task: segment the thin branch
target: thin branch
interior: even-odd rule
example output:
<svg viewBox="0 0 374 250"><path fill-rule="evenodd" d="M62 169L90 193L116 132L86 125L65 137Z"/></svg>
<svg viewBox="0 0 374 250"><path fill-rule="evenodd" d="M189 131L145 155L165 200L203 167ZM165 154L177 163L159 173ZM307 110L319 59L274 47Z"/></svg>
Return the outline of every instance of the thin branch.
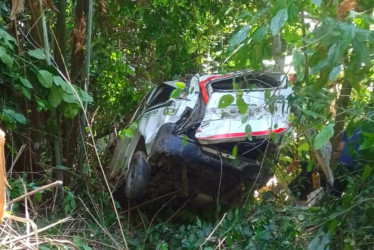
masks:
<svg viewBox="0 0 374 250"><path fill-rule="evenodd" d="M36 189L27 193L23 194L23 195L12 200L7 203L7 205L13 204L14 203L20 201L26 197L31 196L39 192L47 189L53 187L58 186L63 184L62 181L56 181L52 183L51 183Z"/></svg>
<svg viewBox="0 0 374 250"><path fill-rule="evenodd" d="M60 220L43 228L37 230L37 233L40 233L49 229L59 224L65 223L66 222L72 219L70 217L66 217L68 218L62 219ZM28 233L30 234L23 235L15 238L9 241L2 243L4 245L12 243L31 236L35 233ZM8 217L11 218L13 217Z"/></svg>
<svg viewBox="0 0 374 250"><path fill-rule="evenodd" d="M226 213L225 213L217 225L212 231L210 234L205 240L199 247L201 250L202 248L202 247L209 239L210 241L210 239L215 232L221 224L226 216L228 214Z"/></svg>

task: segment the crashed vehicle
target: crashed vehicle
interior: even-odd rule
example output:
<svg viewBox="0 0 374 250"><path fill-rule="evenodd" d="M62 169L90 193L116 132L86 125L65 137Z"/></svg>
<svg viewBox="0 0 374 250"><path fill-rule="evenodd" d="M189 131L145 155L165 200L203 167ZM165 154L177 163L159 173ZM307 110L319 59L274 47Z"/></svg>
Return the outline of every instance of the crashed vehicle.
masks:
<svg viewBox="0 0 374 250"><path fill-rule="evenodd" d="M201 202L218 201L231 204L239 201L247 187L252 189L264 185L272 175L268 161L264 161L264 155L271 155L270 159L276 159L279 146L285 134L291 130L287 97L293 92L287 76L274 72L242 71L224 75L196 75L177 81L167 81L156 87L147 95L136 111L131 121L133 130L132 138L125 137L118 142L111 161L109 177L117 187L122 186L127 198L139 200L158 197L170 193L176 194L180 197L189 197L192 201Z"/></svg>

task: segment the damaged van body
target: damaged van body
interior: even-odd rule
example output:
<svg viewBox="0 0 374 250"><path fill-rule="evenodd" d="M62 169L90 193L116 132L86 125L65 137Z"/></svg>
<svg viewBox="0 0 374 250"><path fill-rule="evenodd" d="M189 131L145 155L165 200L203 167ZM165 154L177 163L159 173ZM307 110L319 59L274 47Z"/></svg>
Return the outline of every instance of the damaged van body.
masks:
<svg viewBox="0 0 374 250"><path fill-rule="evenodd" d="M238 201L246 187L256 188L265 184L271 175L270 165L264 159L264 155L270 155L273 160L277 158L277 152L283 137L291 128L287 98L292 91L287 77L279 73L250 71L242 71L224 75L193 76L184 80L182 91L180 81L165 82L152 90L142 102L133 117L131 123L136 122L137 126L134 130L132 138L125 137L118 142L114 152L108 174L113 183L124 188L126 197L139 200L147 197L154 198L172 192L182 197L189 197L194 200L212 201L218 199L222 202L231 204ZM173 99L169 97L179 88L180 96Z"/></svg>

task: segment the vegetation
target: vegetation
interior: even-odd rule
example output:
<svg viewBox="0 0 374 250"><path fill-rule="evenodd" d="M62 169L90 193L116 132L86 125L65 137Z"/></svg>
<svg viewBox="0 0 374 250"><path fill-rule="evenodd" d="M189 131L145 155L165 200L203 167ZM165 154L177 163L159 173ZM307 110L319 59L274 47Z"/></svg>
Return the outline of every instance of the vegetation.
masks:
<svg viewBox="0 0 374 250"><path fill-rule="evenodd" d="M374 4L372 0L271 0L267 1L145 0L130 1L122 0L78 0L68 1L15 0L0 2L0 127L7 132L7 157L11 199L56 180L63 181L63 186L44 190L22 202L7 208L11 213L33 219L39 229L65 218L72 219L39 235L39 247L43 249L76 247L80 249L112 248L205 249L227 248L232 249L303 249L307 247L311 249L367 249L373 247L374 181L373 85L374 75ZM348 182L342 197L328 194L315 207L300 207L285 199L284 192L276 196L265 190L257 200L248 194L248 202L240 208L224 211L219 208L211 214L194 213L186 208L176 212L175 216L164 214L164 207L150 217L143 214L142 207L122 207L112 198L112 188L105 178L105 165L110 157L110 152L97 152L94 140L124 127L136 106L150 88L160 82L196 72L228 72L245 68L277 70L295 74L294 94L289 100L293 107L294 114L291 118L296 136L290 135L283 147L280 162L274 169L280 183L286 186L299 170L289 167L294 160L308 161L308 172L318 163L316 152L330 140L333 150L337 148L345 128L350 135L357 128L364 130L358 153L357 170L352 173L334 169L335 174ZM21 247L21 240L11 243L3 232L0 243L6 248ZM19 232L30 231L24 223L17 223ZM34 238L24 243L34 248L37 243ZM292 65L285 64L286 59L292 58ZM332 156L331 166L337 163ZM9 225L2 225L12 233Z"/></svg>

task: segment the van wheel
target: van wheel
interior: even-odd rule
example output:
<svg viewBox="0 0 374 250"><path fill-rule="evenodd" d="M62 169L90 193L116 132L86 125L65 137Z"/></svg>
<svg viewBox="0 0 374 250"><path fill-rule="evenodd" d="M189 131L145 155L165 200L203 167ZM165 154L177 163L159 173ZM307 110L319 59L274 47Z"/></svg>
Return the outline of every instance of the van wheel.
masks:
<svg viewBox="0 0 374 250"><path fill-rule="evenodd" d="M150 168L147 163L147 156L145 152L141 151L136 151L132 158L130 163L128 175L126 180L125 193L127 198L138 200L141 200L145 194L149 181L151 173Z"/></svg>

